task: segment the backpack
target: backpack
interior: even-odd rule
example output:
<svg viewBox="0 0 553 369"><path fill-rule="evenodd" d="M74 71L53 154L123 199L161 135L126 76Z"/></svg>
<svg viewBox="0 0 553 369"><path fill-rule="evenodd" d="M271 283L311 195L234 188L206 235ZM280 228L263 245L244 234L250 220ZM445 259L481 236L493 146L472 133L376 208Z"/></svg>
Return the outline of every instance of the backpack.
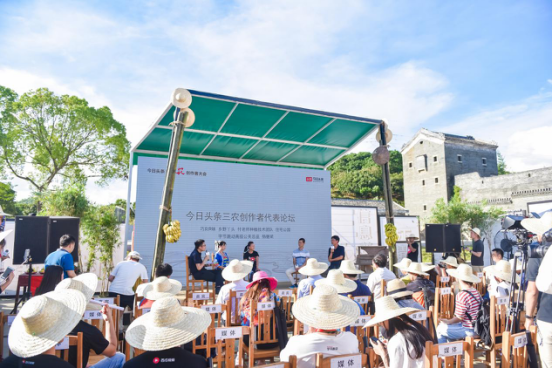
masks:
<svg viewBox="0 0 553 369"><path fill-rule="evenodd" d="M479 305L479 309L477 313L476 319L473 323L474 330L477 335L480 336L481 342L486 346L490 346L492 343L492 334L490 330L490 301L482 299ZM475 300L478 301L469 291L465 291ZM470 321L472 318L466 311L465 313Z"/></svg>
<svg viewBox="0 0 553 369"><path fill-rule="evenodd" d="M276 335L278 339L279 344L281 351L285 348L288 342L288 335L287 328L286 315L283 306L283 302L275 301L275 306L273 310L276 327Z"/></svg>

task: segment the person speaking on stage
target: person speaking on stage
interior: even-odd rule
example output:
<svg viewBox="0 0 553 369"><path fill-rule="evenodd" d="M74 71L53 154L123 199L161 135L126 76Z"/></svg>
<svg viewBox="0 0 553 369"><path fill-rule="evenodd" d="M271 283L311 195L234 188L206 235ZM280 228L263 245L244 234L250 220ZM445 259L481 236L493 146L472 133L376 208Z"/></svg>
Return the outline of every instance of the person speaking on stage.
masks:
<svg viewBox="0 0 553 369"><path fill-rule="evenodd" d="M197 239L194 244L195 248L192 252L189 257L189 268L194 279L215 282L216 286L215 294L218 294L220 289L223 285L224 281L221 274L222 269L208 270L205 267L209 259L209 255L207 255L202 259L201 255L206 249L206 245L204 239Z"/></svg>
<svg viewBox="0 0 553 369"><path fill-rule="evenodd" d="M248 276L248 282L252 282L253 276L257 271L260 271L259 266L259 262L260 258L259 254L255 249L255 244L253 241L249 241L244 250L243 259L244 260L248 260L252 262L253 263L253 267L249 275Z"/></svg>
<svg viewBox="0 0 553 369"><path fill-rule="evenodd" d="M331 238L331 243L332 245L329 250L328 256L328 260L330 263L329 270L335 269L339 269L342 261L345 257L345 248L339 245L340 237L334 234Z"/></svg>

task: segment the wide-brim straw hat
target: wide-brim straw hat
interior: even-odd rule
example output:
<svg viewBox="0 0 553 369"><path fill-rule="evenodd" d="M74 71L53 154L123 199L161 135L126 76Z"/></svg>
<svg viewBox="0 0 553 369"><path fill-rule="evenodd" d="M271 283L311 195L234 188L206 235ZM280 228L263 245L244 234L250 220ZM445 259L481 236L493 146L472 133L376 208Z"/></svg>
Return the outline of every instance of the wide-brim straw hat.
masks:
<svg viewBox="0 0 553 369"><path fill-rule="evenodd" d="M492 266L488 269L492 276L496 276L498 278L510 283L512 274L512 268L510 262L506 260L500 260L496 264Z"/></svg>
<svg viewBox="0 0 553 369"><path fill-rule="evenodd" d="M419 236L418 238L415 234L410 233L412 234L409 234L406 238L407 241L409 238L412 238L416 240L419 240Z"/></svg>
<svg viewBox="0 0 553 369"><path fill-rule="evenodd" d="M472 283L480 283L481 279L475 275L473 273L472 267L467 264L462 264L456 269L447 269L446 272L451 276L459 280Z"/></svg>
<svg viewBox="0 0 553 369"><path fill-rule="evenodd" d="M11 214L8 214L4 212L1 206L0 207L0 216L11 216Z"/></svg>
<svg viewBox="0 0 553 369"><path fill-rule="evenodd" d="M331 269L328 273L326 278L315 281L315 285L318 289L318 287L324 285L328 285L334 288L339 293L348 293L353 291L357 289L357 284L352 280L344 278L344 273L338 269Z"/></svg>
<svg viewBox="0 0 553 369"><path fill-rule="evenodd" d="M146 299L154 301L162 298L169 297L173 296L180 292L182 288L182 284L177 280L166 278L168 277L161 277L155 278L153 282L146 284L143 290L143 295Z"/></svg>
<svg viewBox="0 0 553 369"><path fill-rule="evenodd" d="M427 272L436 268L435 267L433 264L423 262L422 264L421 262L421 267L424 272Z"/></svg>
<svg viewBox="0 0 553 369"><path fill-rule="evenodd" d="M413 292L406 289L406 286L404 282L400 279L393 279L395 280L388 281L386 285L387 289L387 294L395 299L408 296L412 296Z"/></svg>
<svg viewBox="0 0 553 369"><path fill-rule="evenodd" d="M319 262L314 258L309 258L306 263L306 265L298 270L300 274L308 276L312 276L319 275L323 273L328 269L329 265L323 262Z"/></svg>
<svg viewBox="0 0 553 369"><path fill-rule="evenodd" d="M440 261L443 263L452 266L456 268L460 265L457 260L454 256L449 256L444 260Z"/></svg>
<svg viewBox="0 0 553 369"><path fill-rule="evenodd" d="M403 258L400 263L393 264L393 266L401 270L407 270L411 264L412 262L412 260L408 258Z"/></svg>
<svg viewBox="0 0 553 369"><path fill-rule="evenodd" d="M72 278L67 278L63 280L56 286L55 291L68 290L76 290L81 292L87 298L87 302L86 311L92 311L99 310L103 307L100 305L87 303L93 298L98 284L98 278L96 274L90 273L85 273Z"/></svg>
<svg viewBox="0 0 553 369"><path fill-rule="evenodd" d="M547 212L540 218L529 218L521 220L521 225L526 229L531 232L537 235L542 235L552 229L552 212Z"/></svg>
<svg viewBox="0 0 553 369"><path fill-rule="evenodd" d="M469 228L469 231L471 231L478 235L480 238L481 236L481 230L478 228Z"/></svg>
<svg viewBox="0 0 553 369"><path fill-rule="evenodd" d="M292 309L293 316L301 322L311 327L328 330L340 329L350 325L360 316L360 310L356 302L344 296L338 295L338 291L329 285L321 285L314 289L312 294L301 298L293 304Z"/></svg>
<svg viewBox="0 0 553 369"><path fill-rule="evenodd" d="M7 236L13 232L13 230L8 230L6 231L0 232L0 242L7 238Z"/></svg>
<svg viewBox="0 0 553 369"><path fill-rule="evenodd" d="M177 347L192 341L207 329L211 323L211 317L209 313L201 309L189 307L182 307L175 297L167 297L156 301L152 305L150 312L141 316L133 321L126 331L126 339L130 346L141 350L150 351L159 351Z"/></svg>
<svg viewBox="0 0 553 369"><path fill-rule="evenodd" d="M357 274L361 274L365 273L363 271L356 268L354 264L353 260L342 260L341 263L339 270L340 270L345 274L351 274L349 275Z"/></svg>
<svg viewBox="0 0 553 369"><path fill-rule="evenodd" d="M423 266L421 263L417 263L413 262L409 267L407 270L407 273L410 273L423 276L428 276L429 274L425 272L424 271Z"/></svg>
<svg viewBox="0 0 553 369"><path fill-rule="evenodd" d="M222 271L222 275L225 280L232 282L240 280L245 278L251 271L253 267L253 263L249 261L242 261L235 259L229 263L229 265Z"/></svg>
<svg viewBox="0 0 553 369"><path fill-rule="evenodd" d="M22 358L29 358L40 354L52 348L74 329L83 316L88 299L80 292L75 290L54 291L32 298L24 304L19 313L14 320L9 333L8 344L12 354Z"/></svg>
<svg viewBox="0 0 553 369"><path fill-rule="evenodd" d="M252 282L246 286L246 289L248 289L256 283L262 280L268 280L270 284L270 290L272 291L276 289L278 285L278 283L277 279L273 277L269 277L267 273L263 271L257 271L253 276Z"/></svg>
<svg viewBox="0 0 553 369"><path fill-rule="evenodd" d="M408 314L419 311L419 309L407 307L408 308L401 308L392 296L384 296L380 298L375 300L375 313L374 317L365 324L364 328L373 326L377 324L405 314Z"/></svg>

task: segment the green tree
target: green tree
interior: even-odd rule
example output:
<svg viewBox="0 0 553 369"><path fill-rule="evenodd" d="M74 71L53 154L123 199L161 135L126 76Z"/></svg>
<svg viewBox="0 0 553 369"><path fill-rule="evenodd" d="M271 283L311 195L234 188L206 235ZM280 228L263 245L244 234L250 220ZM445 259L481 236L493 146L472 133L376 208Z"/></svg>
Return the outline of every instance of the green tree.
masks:
<svg viewBox="0 0 553 369"><path fill-rule="evenodd" d="M498 173L499 175L510 174L509 170L508 172L507 170L507 166L505 162L504 158L500 152L498 150L497 153L497 161Z"/></svg>
<svg viewBox="0 0 553 369"><path fill-rule="evenodd" d="M53 183L59 183L62 179L84 183L90 178L96 178L98 184L102 185L112 178L124 178L127 172L130 144L126 137L126 128L114 119L109 108L105 107L98 108L90 107L85 99L67 95L58 96L46 88L28 92L19 97L12 90L0 86L0 173L8 174L27 181L39 195L48 190Z"/></svg>
<svg viewBox="0 0 553 369"><path fill-rule="evenodd" d="M26 215L35 214L38 212L37 209L37 199L34 197L30 197L17 202L15 203L16 210L14 215Z"/></svg>
<svg viewBox="0 0 553 369"><path fill-rule="evenodd" d="M16 207L15 199L16 193L11 184L9 183L4 183L0 182L0 206L3 208L4 212L15 216L17 212Z"/></svg>
<svg viewBox="0 0 553 369"><path fill-rule="evenodd" d="M41 215L62 216L84 217L89 207L89 203L86 197L84 185L80 183L73 183L55 190L50 190L44 193L41 200L42 206L41 211Z"/></svg>

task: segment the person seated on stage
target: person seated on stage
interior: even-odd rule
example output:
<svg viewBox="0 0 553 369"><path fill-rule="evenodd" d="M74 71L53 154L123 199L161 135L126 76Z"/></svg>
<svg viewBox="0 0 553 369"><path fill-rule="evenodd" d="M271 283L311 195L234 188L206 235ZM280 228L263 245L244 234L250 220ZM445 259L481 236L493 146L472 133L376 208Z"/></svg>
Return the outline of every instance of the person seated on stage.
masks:
<svg viewBox="0 0 553 369"><path fill-rule="evenodd" d="M499 260L491 269L487 270L493 279L493 283L488 286L488 292L490 297L493 296L498 297L509 296L512 287L511 282L512 273L511 264L506 260ZM516 275L516 280L520 282L520 277Z"/></svg>
<svg viewBox="0 0 553 369"><path fill-rule="evenodd" d="M259 254L255 249L255 244L253 241L249 241L245 248L244 249L243 260L248 260L253 263L253 267L252 270L248 276L248 281L252 283L254 273L260 271L259 266L259 262L260 258Z"/></svg>
<svg viewBox="0 0 553 369"><path fill-rule="evenodd" d="M254 265L249 261L240 261L234 258L230 263L222 272L222 277L227 281L232 283L225 284L221 289L217 297L215 304L225 304L229 300L231 291L246 291L247 283L244 279L251 271ZM235 322L235 303L233 300L231 311L231 322ZM226 322L226 311L223 311L222 319Z"/></svg>
<svg viewBox="0 0 553 369"><path fill-rule="evenodd" d="M8 338L8 344L11 354L0 363L0 367L7 368L37 367L42 368L70 368L74 367L68 362L56 356L55 346L67 336L81 319L85 311L87 301L85 296L77 291L68 290L51 292L34 297L25 303L11 325Z"/></svg>
<svg viewBox="0 0 553 369"><path fill-rule="evenodd" d="M180 292L182 288L182 284L178 280L170 279L164 276L155 278L153 282L146 284L143 290L144 300L147 301L138 308L144 309L145 308L150 309L155 301L165 297L176 296Z"/></svg>
<svg viewBox="0 0 553 369"><path fill-rule="evenodd" d="M343 273L340 269L335 269L329 271L326 278L319 280L315 282L315 291L319 286L326 285L333 287L337 292L339 294L345 297L347 297L351 294L357 289L357 285L354 280L347 279ZM366 313L363 308L358 302L354 301L357 305L359 309L361 315L365 315Z"/></svg>
<svg viewBox="0 0 553 369"><path fill-rule="evenodd" d="M474 336L475 333L473 324L476 320L482 299L479 293L473 286L480 282L480 278L473 274L472 268L467 264L462 264L456 269L450 269L446 272L452 276L455 277L460 284L461 291L456 294L455 303L455 310L454 317L450 319L442 319L436 329L438 339L438 343L442 343L463 340L468 336Z"/></svg>
<svg viewBox="0 0 553 369"><path fill-rule="evenodd" d="M155 278L164 277L169 279L173 273L173 269L171 265L167 263L164 263L157 266L155 273ZM136 297L144 297L144 289L149 283L143 283L138 285L136 289ZM144 298L138 303L138 308L150 308L153 301Z"/></svg>
<svg viewBox="0 0 553 369"><path fill-rule="evenodd" d="M331 246L328 253L328 260L330 263L329 270L335 269L339 269L341 262L345 257L345 248L339 244L340 238L336 235L331 236Z"/></svg>
<svg viewBox="0 0 553 369"><path fill-rule="evenodd" d="M357 288L353 291L349 293L352 297L363 296L370 296L371 292L368 286L364 284L359 280L359 276L364 272L356 268L352 260L343 260L339 270L343 272L345 278L354 281L356 284Z"/></svg>
<svg viewBox="0 0 553 369"><path fill-rule="evenodd" d="M372 259L372 264L373 272L369 276L367 283L367 285L373 294L375 300L381 297L381 281L383 280L388 281L396 278L395 274L386 268L387 262L387 256L382 254L378 254Z"/></svg>
<svg viewBox="0 0 553 369"><path fill-rule="evenodd" d="M298 299L292 307L293 316L305 325L310 327L307 334L291 337L286 346L280 353L280 362L289 362L290 356L295 355L298 359L298 368L314 368L316 364L316 353L323 353L325 358L333 356L359 353L359 344L357 338L353 333L341 330L341 328L352 325L360 314L355 301L339 295L335 289L329 285L321 285L314 290L312 295Z"/></svg>
<svg viewBox="0 0 553 369"><path fill-rule="evenodd" d="M412 263L411 259L407 258L403 258L401 261L401 262L394 264L393 266L400 270L400 274L401 272L403 276L407 276L407 270L411 264Z"/></svg>
<svg viewBox="0 0 553 369"><path fill-rule="evenodd" d="M378 325L383 336L388 340L385 346L380 340L376 342L371 342L375 353L380 356L385 368L423 368L425 356L425 342L430 341L435 342L427 328L410 318L409 314L419 311L414 308L404 307L400 307L396 302L392 296L385 296L375 301L375 315L367 323L363 328L369 328Z"/></svg>
<svg viewBox="0 0 553 369"><path fill-rule="evenodd" d="M310 255L309 251L304 249L305 245L305 239L301 237L298 241L298 248L293 253L293 267L286 270L286 274L291 284L290 288L297 288L299 284L296 284L292 273L297 272L301 268L306 265L307 260L309 259Z"/></svg>
<svg viewBox="0 0 553 369"><path fill-rule="evenodd" d="M46 269L41 282L35 292L35 296L41 295L50 292L54 291L57 285L64 279L63 272L64 272L62 266L53 265Z"/></svg>
<svg viewBox="0 0 553 369"><path fill-rule="evenodd" d="M322 262L318 262L315 258L311 258L307 260L306 265L298 270L300 274L307 276L307 278L301 280L298 286L297 296L299 300L299 298L310 295L311 288L314 288L316 281L322 279L321 274L325 272L328 268L328 264Z"/></svg>
<svg viewBox="0 0 553 369"><path fill-rule="evenodd" d="M64 278L72 278L77 276L74 270L74 263L73 256L70 254L74 251L76 240L72 235L66 234L60 238L60 248L53 252L48 255L45 260L45 270L52 265L57 265L61 266L64 270Z"/></svg>
<svg viewBox="0 0 553 369"><path fill-rule="evenodd" d="M406 287L407 290L413 292L413 299L421 305L427 307L424 301L424 293L423 288L427 288L427 297L429 298L431 305L434 300L435 292L435 285L431 280L424 278L430 275L424 271L435 268L432 266L430 266L419 263L411 263L411 264L407 271L409 277L411 281Z"/></svg>
<svg viewBox="0 0 553 369"><path fill-rule="evenodd" d="M208 364L206 358L181 348L186 344L191 342L203 333L211 325L211 317L209 313L201 309L190 307L182 307L176 297L165 297L154 302L150 312L139 317L133 321L127 330L125 337L130 346L145 352L126 362L123 367L130 368L207 368Z"/></svg>
<svg viewBox="0 0 553 369"><path fill-rule="evenodd" d="M217 268L222 270L228 266L229 262L229 258L226 252L225 253L226 247L226 242L224 241L218 241L217 244L217 252L215 255L215 259L217 264Z"/></svg>
<svg viewBox="0 0 553 369"><path fill-rule="evenodd" d="M0 251L1 259L2 263L5 260L9 258L9 256L8 255L4 255L4 248L6 244L6 238L12 231L10 230L8 231L4 231L0 232ZM11 272L8 277L0 286L0 292L4 292L11 283L13 280L15 276L14 272ZM2 267L2 273L4 270L2 265ZM0 208L0 213L1 211L1 206Z"/></svg>
<svg viewBox="0 0 553 369"><path fill-rule="evenodd" d="M125 360L125 355L117 351L118 340L116 334L116 327L112 317L112 312L108 305L101 306L93 304L88 304L85 310L101 310L105 328L105 337L99 329L83 320L79 321L69 334L76 335L81 332L83 333L82 364L86 369L88 362L91 349L98 355L102 355L106 357L90 367L93 368L121 368ZM86 273L73 278L65 279L57 285L55 292L71 290L77 290L85 296L87 302L91 300L96 290L98 282L98 277L92 273ZM77 348L72 346L69 350L69 361L75 368L77 364Z"/></svg>
<svg viewBox="0 0 553 369"><path fill-rule="evenodd" d="M207 270L205 267L210 257L207 255L202 259L201 255L206 249L206 245L204 239L197 239L194 244L195 248L192 252L189 257L189 268L191 273L196 280L201 280L215 282L215 293L218 294L220 289L223 285L224 281L221 275L222 270L218 269L212 270Z"/></svg>
<svg viewBox="0 0 553 369"><path fill-rule="evenodd" d="M402 308L407 307L415 308L421 310L426 310L423 306L413 299L413 292L408 290L407 289L405 283L400 279L395 279L387 282L387 294L395 299L398 305Z"/></svg>

